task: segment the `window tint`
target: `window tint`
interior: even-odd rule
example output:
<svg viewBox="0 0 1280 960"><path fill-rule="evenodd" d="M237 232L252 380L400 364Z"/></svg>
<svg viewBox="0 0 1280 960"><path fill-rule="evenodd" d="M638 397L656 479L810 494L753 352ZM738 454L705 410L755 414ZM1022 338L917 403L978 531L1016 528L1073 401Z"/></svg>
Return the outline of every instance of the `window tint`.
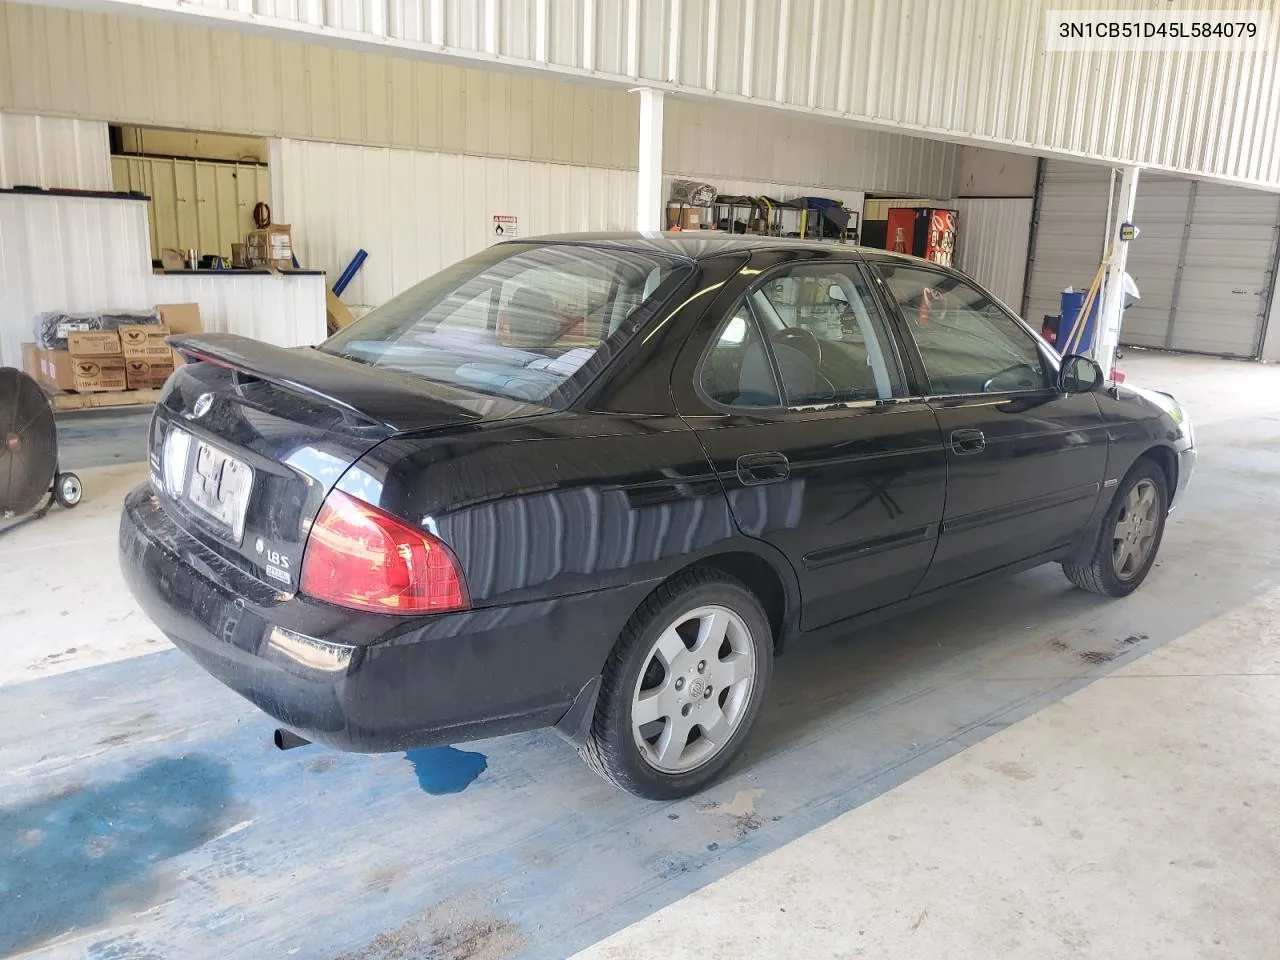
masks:
<svg viewBox="0 0 1280 960"><path fill-rule="evenodd" d="M953 276L925 269L880 263L879 268L891 292L903 310L912 335L918 347L934 394L953 394L1041 389L1051 385L1045 363L1033 337L977 289Z"/></svg>
<svg viewBox="0 0 1280 960"><path fill-rule="evenodd" d="M749 297L768 340L789 406L795 406L886 399L904 393L896 357L873 298L859 270L854 265L800 265L770 276Z"/></svg>
<svg viewBox="0 0 1280 960"><path fill-rule="evenodd" d="M700 374L702 388L711 399L728 406L764 407L780 405L777 383L755 319L744 301L726 321L708 353Z"/></svg>

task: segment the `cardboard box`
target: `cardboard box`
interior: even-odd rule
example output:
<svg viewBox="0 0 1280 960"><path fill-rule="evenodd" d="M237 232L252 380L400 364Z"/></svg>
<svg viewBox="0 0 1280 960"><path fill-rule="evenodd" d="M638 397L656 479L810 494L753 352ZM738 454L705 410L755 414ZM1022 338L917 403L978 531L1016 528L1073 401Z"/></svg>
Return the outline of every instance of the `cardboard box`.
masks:
<svg viewBox="0 0 1280 960"><path fill-rule="evenodd" d="M685 206L682 210L679 204L670 204L667 209L667 215L668 229L695 230L701 229L704 219L710 216L710 212L707 208Z"/></svg>
<svg viewBox="0 0 1280 960"><path fill-rule="evenodd" d="M45 386L53 390L66 391L74 389L74 359L68 351L46 349L40 348L38 352L40 375L37 379Z"/></svg>
<svg viewBox="0 0 1280 960"><path fill-rule="evenodd" d="M171 362L175 368L184 365L186 362L180 353L176 350L171 350Z"/></svg>
<svg viewBox="0 0 1280 960"><path fill-rule="evenodd" d="M21 346L23 372L37 381L41 380L40 348L35 342L23 342Z"/></svg>
<svg viewBox="0 0 1280 960"><path fill-rule="evenodd" d="M163 304L155 306L162 325L166 326L172 335L204 333L202 324L199 305L195 303L184 303L182 304Z"/></svg>
<svg viewBox="0 0 1280 960"><path fill-rule="evenodd" d="M326 289L326 301L327 331L329 335L335 334L353 322L354 318L350 311L332 290Z"/></svg>
<svg viewBox="0 0 1280 960"><path fill-rule="evenodd" d="M122 355L108 356L77 356L73 354L71 358L73 363L72 389L82 392L117 391L126 389L127 384L125 361Z"/></svg>
<svg viewBox="0 0 1280 960"><path fill-rule="evenodd" d="M118 357L122 354L119 334L114 330L96 330L94 331L73 331L67 336L69 352L74 356L97 357L114 355Z"/></svg>
<svg viewBox="0 0 1280 960"><path fill-rule="evenodd" d="M244 236L244 260L251 266L268 266L278 269L289 269L292 265L292 251L291 230L289 225L276 224L264 229L252 231Z"/></svg>
<svg viewBox="0 0 1280 960"><path fill-rule="evenodd" d="M123 325L118 328L122 353L126 360L136 359L168 363L171 356L171 349L166 341L171 332L168 327L162 324L156 325L139 325Z"/></svg>
<svg viewBox="0 0 1280 960"><path fill-rule="evenodd" d="M126 358L125 364L126 370L126 381L129 389L156 389L163 386L175 368L171 359L166 359L159 361L152 361L141 359Z"/></svg>

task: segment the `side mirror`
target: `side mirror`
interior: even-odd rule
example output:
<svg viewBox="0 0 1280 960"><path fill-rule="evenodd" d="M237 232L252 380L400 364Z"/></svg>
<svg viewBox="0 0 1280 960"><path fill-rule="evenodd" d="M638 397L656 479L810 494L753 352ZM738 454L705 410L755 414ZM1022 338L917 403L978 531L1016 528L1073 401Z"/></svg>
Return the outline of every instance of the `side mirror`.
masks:
<svg viewBox="0 0 1280 960"><path fill-rule="evenodd" d="M1058 378L1058 388L1062 393L1073 394L1093 392L1102 386L1105 377L1101 368L1094 360L1082 355L1066 355L1061 362Z"/></svg>
<svg viewBox="0 0 1280 960"><path fill-rule="evenodd" d="M848 304L847 296L841 287L837 284L831 284L828 289L827 293L829 300Z"/></svg>

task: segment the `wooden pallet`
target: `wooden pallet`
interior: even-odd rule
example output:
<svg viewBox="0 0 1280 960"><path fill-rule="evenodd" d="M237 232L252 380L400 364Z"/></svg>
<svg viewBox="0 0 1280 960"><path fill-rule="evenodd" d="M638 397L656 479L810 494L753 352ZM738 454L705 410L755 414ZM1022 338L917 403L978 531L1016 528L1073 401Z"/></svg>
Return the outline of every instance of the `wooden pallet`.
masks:
<svg viewBox="0 0 1280 960"><path fill-rule="evenodd" d="M138 389L122 391L77 393L55 393L51 397L55 412L67 412L91 409L99 409L154 405L157 401L161 391L157 389Z"/></svg>

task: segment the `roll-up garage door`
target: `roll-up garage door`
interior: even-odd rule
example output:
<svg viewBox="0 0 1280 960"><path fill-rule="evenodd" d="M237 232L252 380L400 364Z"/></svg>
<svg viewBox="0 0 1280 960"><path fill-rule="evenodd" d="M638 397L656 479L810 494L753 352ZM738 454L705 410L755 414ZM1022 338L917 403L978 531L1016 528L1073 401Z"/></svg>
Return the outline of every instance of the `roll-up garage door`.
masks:
<svg viewBox="0 0 1280 960"><path fill-rule="evenodd" d="M1277 226L1280 221L1280 196L1237 188L1197 183L1192 214L1186 236L1186 254L1177 299L1172 312L1165 346L1178 350L1249 357L1258 356L1275 267Z"/></svg>
<svg viewBox="0 0 1280 960"><path fill-rule="evenodd" d="M1200 353L1248 357L1258 356L1275 261L1280 207L1279 195L1203 183L1157 174L1143 174L1139 179L1134 220L1142 232L1129 249L1128 268L1142 294L1124 314L1120 343ZM1053 161L1046 163L1031 275L1028 320L1059 312L1058 294L1069 284L1085 289L1092 280L1101 257L1109 182L1107 168Z"/></svg>
<svg viewBox="0 0 1280 960"><path fill-rule="evenodd" d="M1049 160L1044 166L1033 251L1034 258L1027 289L1026 319L1038 329L1044 315L1058 315L1062 291L1068 286L1087 291L1102 259L1109 185L1109 168Z"/></svg>

